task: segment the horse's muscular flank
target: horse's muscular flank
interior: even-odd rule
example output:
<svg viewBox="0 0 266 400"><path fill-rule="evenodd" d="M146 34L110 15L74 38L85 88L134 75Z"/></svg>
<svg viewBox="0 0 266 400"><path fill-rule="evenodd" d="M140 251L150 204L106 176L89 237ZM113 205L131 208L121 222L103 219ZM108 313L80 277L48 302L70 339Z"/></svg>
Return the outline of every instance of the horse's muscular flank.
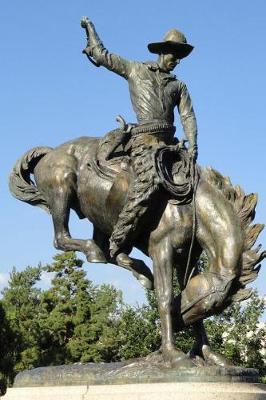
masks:
<svg viewBox="0 0 266 400"><path fill-rule="evenodd" d="M251 249L263 226L258 224L252 225L257 196L251 195L246 196L240 188L234 188L231 183L213 170L199 170L199 180L195 197L197 227L191 262L195 264L203 249L207 254L209 266L207 272L197 273L197 267L192 277L177 299L173 300L172 279L173 267L177 270L181 288L186 267L186 257L192 234L192 214L191 205L176 205L169 201L165 190L159 192L161 200L150 206L149 219L131 243L152 258L155 278L155 285L161 318L165 358L178 361L182 355L174 349L173 329L181 329L183 325L200 324L204 318L221 311L231 302L247 298L251 294L244 286L256 278L259 270L258 265L266 255L259 248ZM95 169L87 167L93 163L99 142L98 138L81 138L64 144L53 150L46 148L38 148L30 150L17 162L10 177L10 188L15 197L30 204L44 207L50 211L53 219L55 234L55 243L63 250L74 250L83 252L89 261L97 262L102 256L107 262L111 261L108 254L108 242L118 214L124 205L131 171L122 170L119 163L115 166L114 173L115 184L110 180L96 174ZM68 224L70 208L78 212L80 216L88 218L95 225L94 240L73 239L70 234ZM129 269L142 285L152 288L153 278L150 270L141 260L134 260L133 264L123 267ZM204 328L201 323L198 332L200 347L207 346L206 354L210 354L207 341L199 338L204 338ZM70 179L57 184L54 179L58 168L63 178L65 172ZM35 180L29 179L32 172Z"/></svg>

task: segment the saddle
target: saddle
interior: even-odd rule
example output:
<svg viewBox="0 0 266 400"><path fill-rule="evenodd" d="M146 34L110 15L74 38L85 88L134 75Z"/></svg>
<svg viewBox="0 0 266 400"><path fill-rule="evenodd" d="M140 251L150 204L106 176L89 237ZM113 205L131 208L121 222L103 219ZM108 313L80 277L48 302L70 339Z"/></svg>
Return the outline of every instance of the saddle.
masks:
<svg viewBox="0 0 266 400"><path fill-rule="evenodd" d="M94 170L98 176L113 183L116 177L122 170L126 168L130 161L130 158L128 152L127 144L130 138L128 133L122 129L116 129L107 133L100 141L92 161L92 166Z"/></svg>
<svg viewBox="0 0 266 400"><path fill-rule="evenodd" d="M154 160L152 168L155 168L159 183L169 194L169 201L173 204L187 204L191 202L193 194L193 190L195 182L195 167L188 153L183 141L176 140L176 145L160 145L156 148L152 149ZM100 177L113 183L114 186L117 186L116 181L118 181L120 174L124 176L126 172L134 174L131 164L130 152L132 141L130 130L126 130L122 128L118 128L107 133L100 141L96 152L92 161L92 166L96 174Z"/></svg>

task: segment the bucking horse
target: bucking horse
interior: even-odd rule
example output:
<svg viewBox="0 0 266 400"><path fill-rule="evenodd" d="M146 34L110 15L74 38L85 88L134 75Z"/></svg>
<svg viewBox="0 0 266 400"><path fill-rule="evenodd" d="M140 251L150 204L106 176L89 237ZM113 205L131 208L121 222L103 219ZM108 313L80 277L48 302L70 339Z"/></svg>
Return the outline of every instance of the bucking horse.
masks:
<svg viewBox="0 0 266 400"><path fill-rule="evenodd" d="M254 193L246 195L239 186L234 187L230 180L211 168L201 168L196 165L197 183L191 201L184 204L177 204L164 187L160 189L149 206L142 220L140 229L134 237L134 246L151 258L153 265L153 273L141 260L133 259L133 265L119 265L130 270L143 286L155 289L161 323L162 342L160 351L165 361L175 365L193 365L192 357L198 356L207 362L222 366L228 363L220 354L214 353L210 347L203 323L206 317L222 312L229 304L247 299L252 292L245 286L255 280L260 268L259 264L266 256L266 252L254 247L255 241L263 228L263 224L253 224L257 199ZM85 254L89 262L117 263L109 255L109 239L120 212L126 200L132 174L130 163L123 157L112 158L107 169L103 161L95 156L104 152L98 146L105 146L100 138L92 137L83 137L63 144L53 149L49 147L37 147L29 151L16 162L10 177L10 190L17 199L42 208L51 214L54 227L54 246L64 251L78 251ZM71 237L68 226L70 209L74 209L80 218L88 218L94 226L93 238L88 240L75 239ZM192 325L195 336L195 342L189 357L175 347L174 333ZM203 250L207 256L209 267L204 271L199 271L197 262ZM173 287L173 274L175 270L181 291L179 295L174 296Z"/></svg>

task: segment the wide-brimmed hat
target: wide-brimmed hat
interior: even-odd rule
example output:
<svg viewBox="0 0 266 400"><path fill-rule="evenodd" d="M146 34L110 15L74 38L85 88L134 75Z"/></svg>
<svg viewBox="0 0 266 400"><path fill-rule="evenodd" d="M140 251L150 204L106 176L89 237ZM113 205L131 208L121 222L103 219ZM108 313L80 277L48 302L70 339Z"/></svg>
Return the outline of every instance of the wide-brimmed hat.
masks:
<svg viewBox="0 0 266 400"><path fill-rule="evenodd" d="M183 33L175 29L171 29L171 30L167 32L162 42L149 43L148 46L149 51L156 54L166 53L170 52L171 53L175 53L179 59L181 59L189 55L194 48L192 45L188 44L186 38Z"/></svg>

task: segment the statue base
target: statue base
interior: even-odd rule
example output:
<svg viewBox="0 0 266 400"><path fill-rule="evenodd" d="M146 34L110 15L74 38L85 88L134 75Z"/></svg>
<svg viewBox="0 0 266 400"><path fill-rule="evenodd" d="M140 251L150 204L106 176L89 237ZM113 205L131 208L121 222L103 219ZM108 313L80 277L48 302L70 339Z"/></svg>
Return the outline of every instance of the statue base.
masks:
<svg viewBox="0 0 266 400"><path fill-rule="evenodd" d="M34 368L36 369L21 372L15 377L14 387L54 386L101 385L116 385L148 383L203 382L234 382L257 383L259 378L257 370L252 368L207 366L197 366L191 367L191 363L187 364L189 360L187 359L180 361L179 367L173 367L165 362L163 362L157 357L148 357L141 359L135 359L122 362L77 364Z"/></svg>
<svg viewBox="0 0 266 400"><path fill-rule="evenodd" d="M256 370L251 368L206 366L187 367L185 361L179 367L174 368L165 363L155 362L153 357L124 362L106 363L98 364L90 363L37 368L32 370L19 373L14 381L14 387L8 390L2 400L50 400L54 399L61 400L172 400L212 400L216 399L235 400L266 400L266 385L258 384L258 374Z"/></svg>
<svg viewBox="0 0 266 400"><path fill-rule="evenodd" d="M14 388L8 389L7 393L2 400L104 400L199 400L266 400L266 385L243 383L222 383L208 382L202 383L186 382L184 383L162 383L140 384L110 385L97 385L63 386L59 386Z"/></svg>

